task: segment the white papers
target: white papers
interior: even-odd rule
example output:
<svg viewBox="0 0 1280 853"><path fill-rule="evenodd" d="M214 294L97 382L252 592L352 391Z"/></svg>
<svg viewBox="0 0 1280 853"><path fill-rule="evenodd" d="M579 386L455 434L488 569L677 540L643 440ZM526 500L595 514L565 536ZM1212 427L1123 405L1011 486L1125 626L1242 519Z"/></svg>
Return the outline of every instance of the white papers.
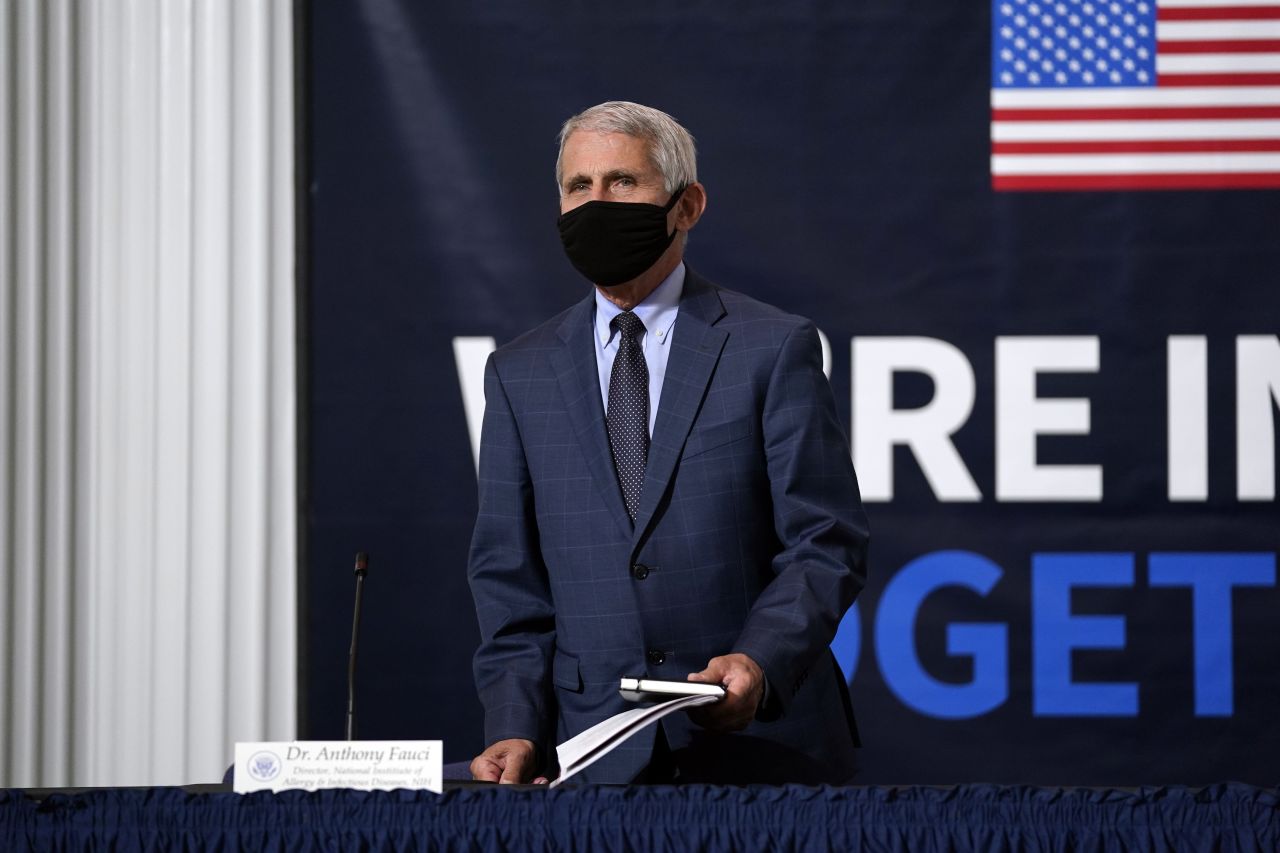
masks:
<svg viewBox="0 0 1280 853"><path fill-rule="evenodd" d="M723 685L694 682L686 682L625 677L621 679L619 693L624 699L635 702L664 701L674 696L697 695L709 695L720 697L726 695Z"/></svg>
<svg viewBox="0 0 1280 853"><path fill-rule="evenodd" d="M580 772L606 755L645 727L674 712L719 701L720 695L687 695L652 706L635 708L616 715L586 730L557 747L557 753L562 773L550 786L555 787Z"/></svg>

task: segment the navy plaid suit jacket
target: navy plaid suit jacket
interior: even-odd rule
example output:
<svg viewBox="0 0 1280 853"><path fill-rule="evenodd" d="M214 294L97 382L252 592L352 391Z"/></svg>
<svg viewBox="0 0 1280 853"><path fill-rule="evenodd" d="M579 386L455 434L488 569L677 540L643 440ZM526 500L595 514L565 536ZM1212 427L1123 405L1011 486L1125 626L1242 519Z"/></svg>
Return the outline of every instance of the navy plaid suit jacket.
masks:
<svg viewBox="0 0 1280 853"><path fill-rule="evenodd" d="M680 713L660 723L685 778L721 782L842 782L852 774L856 737L846 684L828 648L840 619L864 584L868 530L846 441L821 364L819 338L810 322L710 283L687 271L635 525L625 511L608 444L594 349L592 296L493 353L485 371L486 406L479 469L479 510L467 569L482 633L473 668L485 715L486 743L514 737L532 739L549 758L554 745L629 707L617 694L620 676L683 679L719 654L745 652L765 670L771 695L765 712L743 732L723 736L702 730ZM650 761L656 731L652 726L579 776L584 781L627 783Z"/></svg>

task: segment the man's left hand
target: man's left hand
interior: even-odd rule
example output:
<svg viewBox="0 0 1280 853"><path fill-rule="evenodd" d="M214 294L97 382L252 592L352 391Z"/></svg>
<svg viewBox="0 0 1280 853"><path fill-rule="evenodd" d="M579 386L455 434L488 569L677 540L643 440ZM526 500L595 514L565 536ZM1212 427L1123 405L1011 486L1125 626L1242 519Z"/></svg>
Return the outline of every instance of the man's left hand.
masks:
<svg viewBox="0 0 1280 853"><path fill-rule="evenodd" d="M746 727L754 718L764 693L765 678L761 667L746 654L735 653L710 659L704 671L688 675L689 681L724 685L727 694L720 702L691 709L688 714L699 725L711 730L726 732L738 731Z"/></svg>

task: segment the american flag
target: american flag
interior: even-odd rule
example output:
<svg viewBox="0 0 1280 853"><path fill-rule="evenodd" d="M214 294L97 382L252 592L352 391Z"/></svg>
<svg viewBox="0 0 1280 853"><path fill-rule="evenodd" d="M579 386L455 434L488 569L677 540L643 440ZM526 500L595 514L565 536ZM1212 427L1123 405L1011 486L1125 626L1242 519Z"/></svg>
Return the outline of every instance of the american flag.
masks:
<svg viewBox="0 0 1280 853"><path fill-rule="evenodd" d="M1280 0L993 0L992 83L992 179L995 190L1069 190L1280 187Z"/></svg>

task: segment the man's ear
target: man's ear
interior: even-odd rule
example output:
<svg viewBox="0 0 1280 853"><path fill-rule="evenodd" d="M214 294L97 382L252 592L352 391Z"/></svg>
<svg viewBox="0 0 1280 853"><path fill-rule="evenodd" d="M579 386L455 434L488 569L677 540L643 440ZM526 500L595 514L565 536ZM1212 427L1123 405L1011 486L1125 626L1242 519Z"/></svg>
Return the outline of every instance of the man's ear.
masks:
<svg viewBox="0 0 1280 853"><path fill-rule="evenodd" d="M675 218L674 226L676 230L686 232L692 229L701 217L706 208L707 198L705 187L700 182L694 182L686 188L674 208Z"/></svg>

